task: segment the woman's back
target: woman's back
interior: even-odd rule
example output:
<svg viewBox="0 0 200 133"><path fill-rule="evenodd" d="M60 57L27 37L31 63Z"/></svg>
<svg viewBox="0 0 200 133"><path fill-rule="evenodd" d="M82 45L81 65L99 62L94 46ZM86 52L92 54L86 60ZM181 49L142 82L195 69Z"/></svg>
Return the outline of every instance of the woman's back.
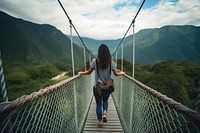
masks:
<svg viewBox="0 0 200 133"><path fill-rule="evenodd" d="M108 64L107 68L103 69L100 68L99 65L98 66L98 74L97 71L97 64L100 64L95 62L97 61L97 59L93 59L90 65L95 71L95 80L96 82L94 83L99 82L104 82L109 79L111 78L111 74L112 70L116 69L116 65L117 66L115 62L113 61L111 61L111 64Z"/></svg>

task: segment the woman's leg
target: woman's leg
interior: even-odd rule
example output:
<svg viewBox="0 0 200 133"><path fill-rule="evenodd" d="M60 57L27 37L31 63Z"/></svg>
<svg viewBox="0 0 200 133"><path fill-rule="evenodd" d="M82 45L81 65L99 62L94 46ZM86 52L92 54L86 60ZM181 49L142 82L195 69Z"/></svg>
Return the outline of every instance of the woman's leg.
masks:
<svg viewBox="0 0 200 133"><path fill-rule="evenodd" d="M103 96L103 111L106 112L107 112L108 108L108 99L110 95L111 94L107 94L109 95Z"/></svg>
<svg viewBox="0 0 200 133"><path fill-rule="evenodd" d="M95 97L96 103L96 112L98 120L101 121L102 119L102 97L98 95L95 87L93 87L93 93Z"/></svg>
<svg viewBox="0 0 200 133"><path fill-rule="evenodd" d="M108 95L104 96L103 99L103 122L107 122L107 118L108 104L108 99L110 95L109 93Z"/></svg>

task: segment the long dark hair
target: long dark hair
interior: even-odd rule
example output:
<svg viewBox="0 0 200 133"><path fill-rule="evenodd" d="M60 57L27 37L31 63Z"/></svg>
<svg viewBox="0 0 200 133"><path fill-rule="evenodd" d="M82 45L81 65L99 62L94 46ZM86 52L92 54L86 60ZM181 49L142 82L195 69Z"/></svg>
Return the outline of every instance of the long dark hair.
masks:
<svg viewBox="0 0 200 133"><path fill-rule="evenodd" d="M102 44L101 44L98 50L98 63L99 61L98 65L99 63L99 68L101 69L105 69L109 66L107 65L110 65L111 61L111 57L109 49L107 46L108 45Z"/></svg>

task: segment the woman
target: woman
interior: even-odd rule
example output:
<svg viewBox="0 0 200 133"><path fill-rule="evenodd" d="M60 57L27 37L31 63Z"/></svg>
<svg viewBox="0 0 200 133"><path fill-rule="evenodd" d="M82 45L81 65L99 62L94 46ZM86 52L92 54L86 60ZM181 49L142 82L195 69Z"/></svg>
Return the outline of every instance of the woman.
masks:
<svg viewBox="0 0 200 133"><path fill-rule="evenodd" d="M93 93L95 97L96 103L96 112L98 120L98 126L99 128L103 127L102 118L102 101L103 103L103 122L107 122L107 118L108 104L108 99L110 95L111 94L109 94L105 96L100 96L97 94L96 85L97 82L102 82L107 80L111 78L111 76L110 71L112 70L116 77L117 76L123 75L126 73L122 72L118 72L117 68L115 67L117 66L115 62L111 60L111 57L110 52L108 48L105 44L101 44L98 50L98 58L96 59L93 59L88 70L83 72L80 72L77 74L82 75L87 75L91 74L93 70L98 70L98 73L95 71L95 83L93 89ZM98 63L98 67L96 66ZM96 62L97 59L97 63Z"/></svg>

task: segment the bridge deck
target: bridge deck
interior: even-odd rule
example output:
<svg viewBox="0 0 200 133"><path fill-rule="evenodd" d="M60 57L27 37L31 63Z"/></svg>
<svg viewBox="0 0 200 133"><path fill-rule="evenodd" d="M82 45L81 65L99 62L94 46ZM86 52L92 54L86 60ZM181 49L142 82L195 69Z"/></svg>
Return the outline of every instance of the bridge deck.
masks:
<svg viewBox="0 0 200 133"><path fill-rule="evenodd" d="M123 129L121 124L115 107L114 104L112 97L111 95L108 101L109 102L108 111L107 119L108 121L107 123L103 123L103 128L98 128L98 123L96 113L96 105L95 98L93 98L90 109L86 122L83 133L95 133L93 132L102 133L100 132L104 133L108 132L110 133L114 132L115 133L123 133Z"/></svg>

